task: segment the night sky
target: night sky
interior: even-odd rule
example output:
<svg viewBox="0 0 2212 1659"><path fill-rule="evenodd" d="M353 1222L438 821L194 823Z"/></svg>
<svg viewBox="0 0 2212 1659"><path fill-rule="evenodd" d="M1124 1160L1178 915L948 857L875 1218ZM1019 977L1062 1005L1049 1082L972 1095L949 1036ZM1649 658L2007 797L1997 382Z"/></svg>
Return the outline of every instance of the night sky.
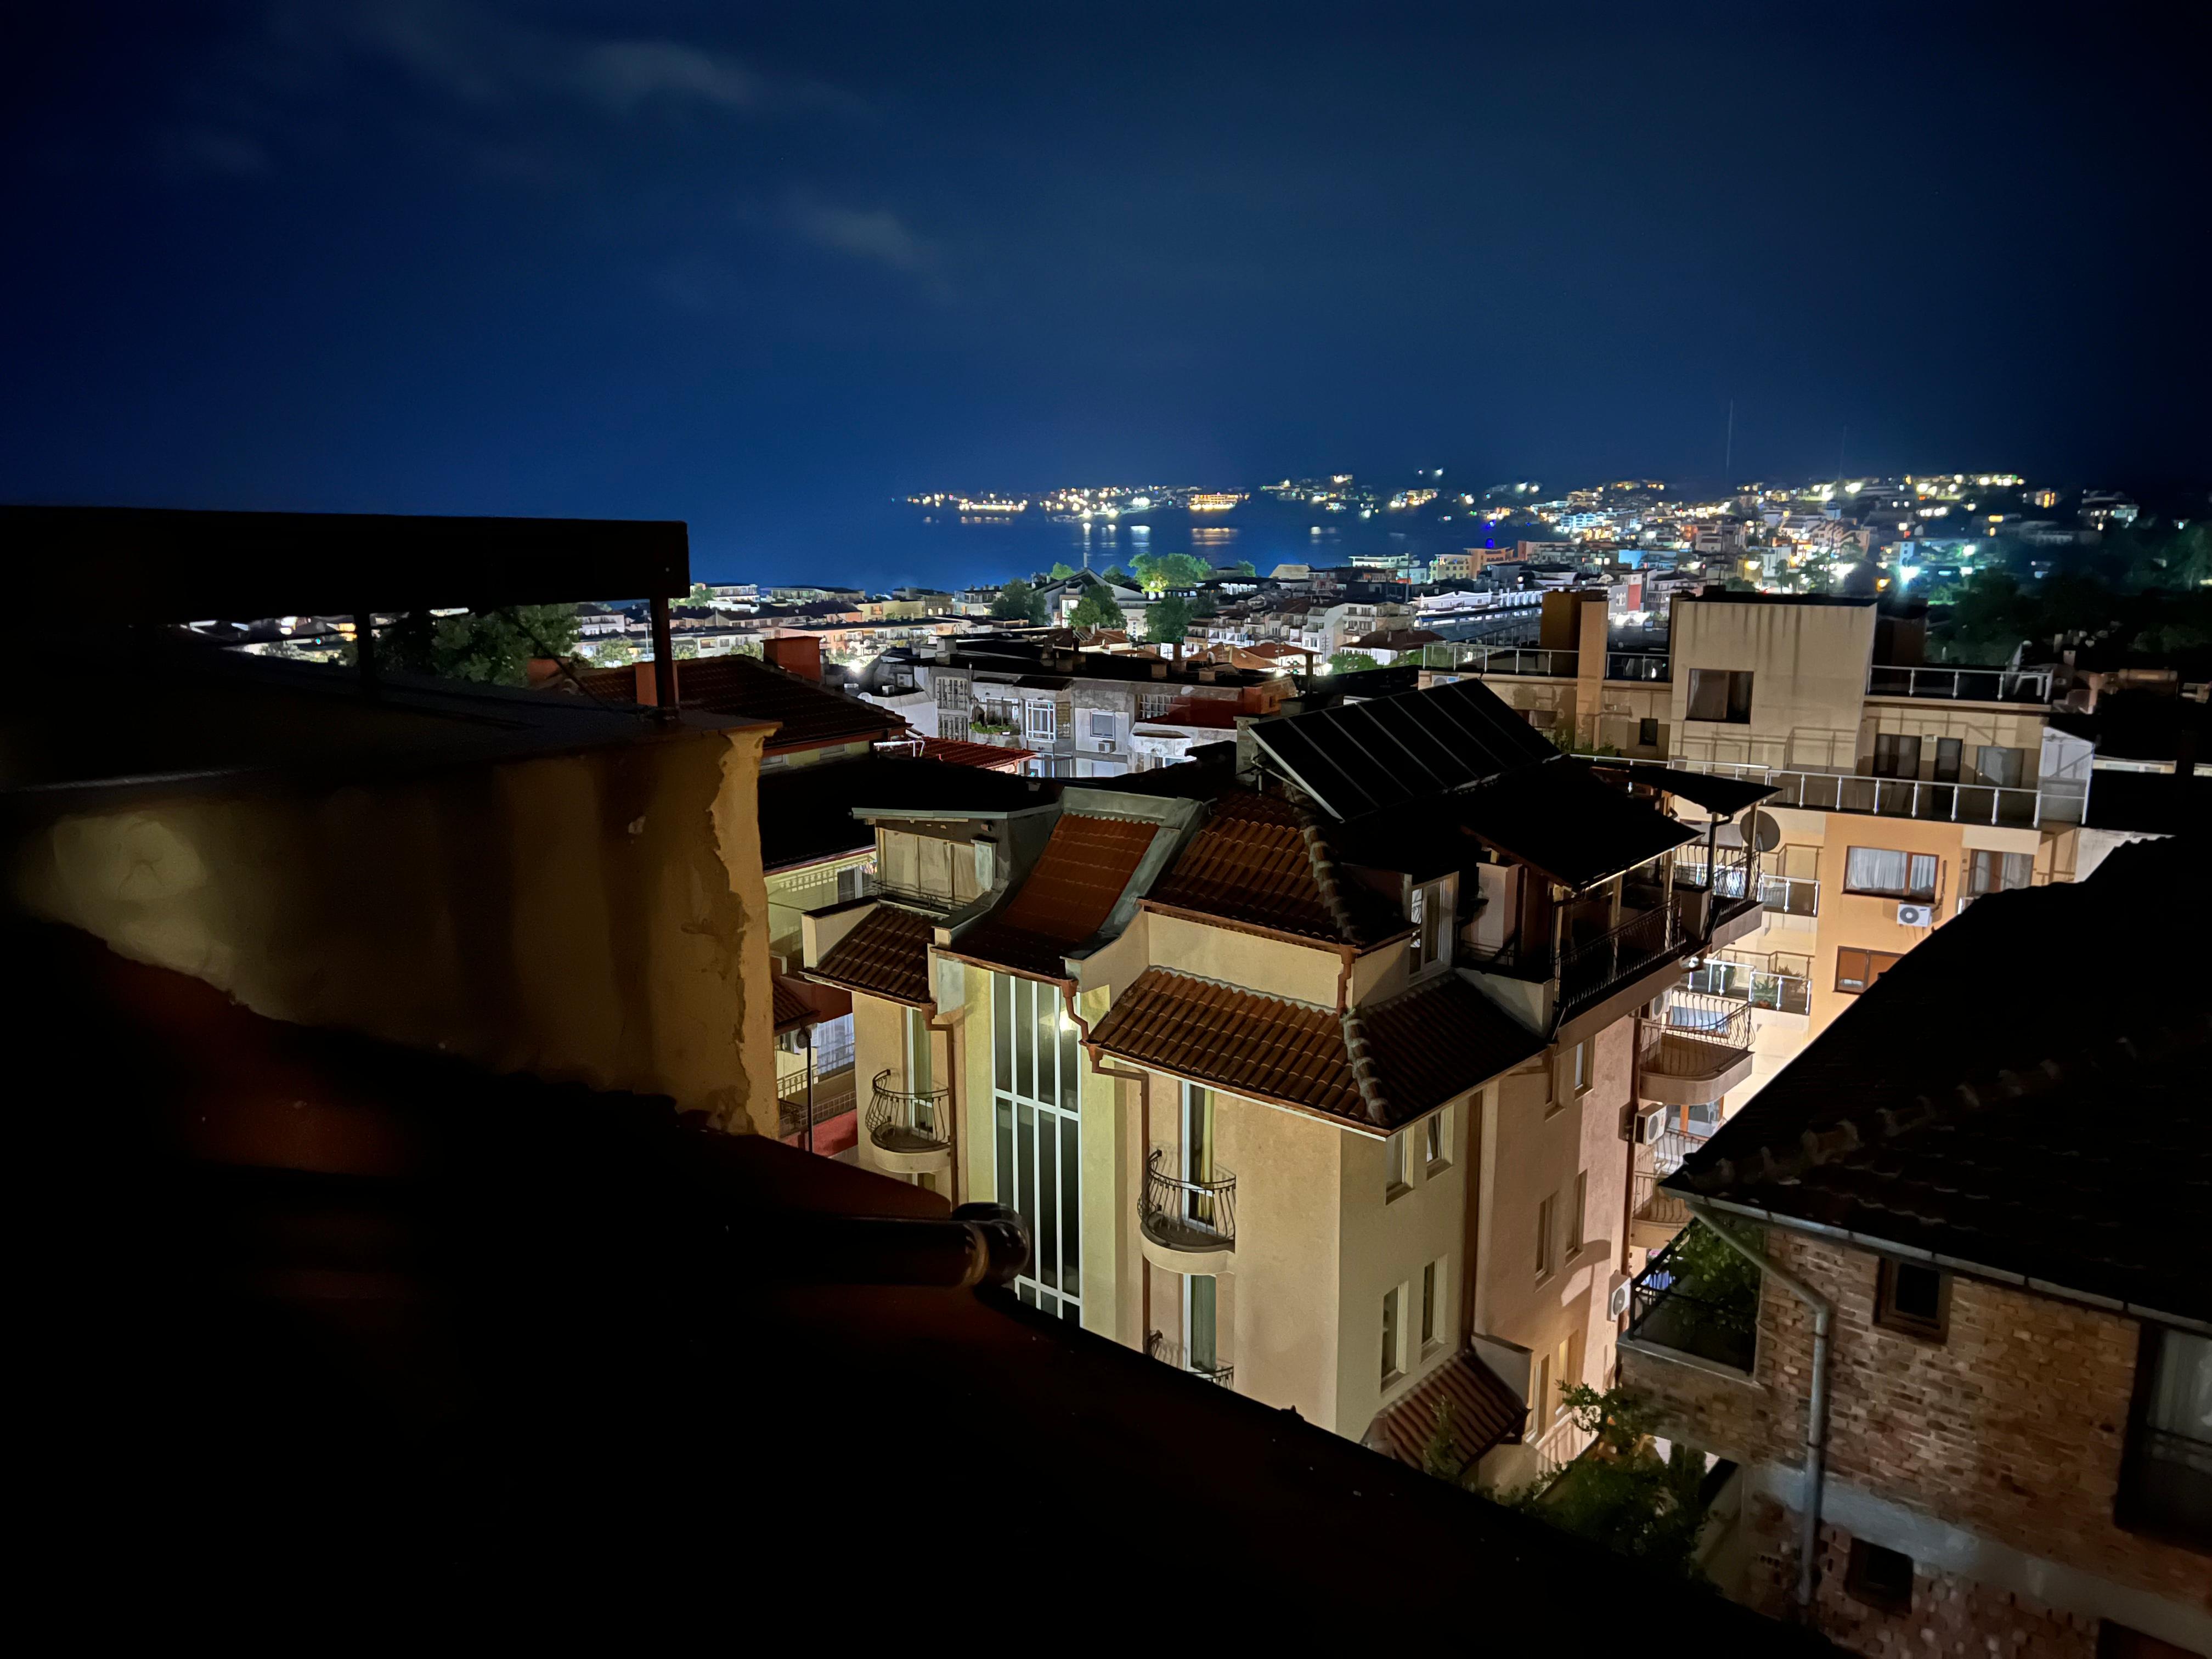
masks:
<svg viewBox="0 0 2212 1659"><path fill-rule="evenodd" d="M1397 480L1431 465L1466 483L1631 475L1718 479L1728 401L1735 400L1735 477L1868 471L2003 466L2075 483L2201 477L2212 454L2206 319L2212 133L2203 45L2121 9L1770 8L1141 9L436 3L10 6L0 247L0 500L683 517L704 574L780 578L879 568L850 526L906 490L1129 480L1234 484L1334 469Z"/></svg>

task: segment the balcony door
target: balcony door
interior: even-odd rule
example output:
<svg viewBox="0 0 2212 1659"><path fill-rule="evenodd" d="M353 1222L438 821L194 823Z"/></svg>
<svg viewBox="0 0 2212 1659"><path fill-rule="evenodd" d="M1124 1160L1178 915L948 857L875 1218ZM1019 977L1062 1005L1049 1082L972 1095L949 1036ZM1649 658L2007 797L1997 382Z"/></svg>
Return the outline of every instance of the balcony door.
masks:
<svg viewBox="0 0 2212 1659"><path fill-rule="evenodd" d="M911 1127L932 1133L937 1129L930 1096L933 1088L931 1039L927 1016L920 1008L904 1008L903 1054L905 1087L910 1097Z"/></svg>
<svg viewBox="0 0 2212 1659"><path fill-rule="evenodd" d="M1079 1321L1082 1289L1079 1111L1080 1064L1077 1026L1063 1012L1056 988L1029 979L994 973L992 1010L993 1086L996 1197L1018 1212L1030 1226L1034 1248L1030 1270L1015 1281L1018 1296L1030 1304L1072 1321Z"/></svg>

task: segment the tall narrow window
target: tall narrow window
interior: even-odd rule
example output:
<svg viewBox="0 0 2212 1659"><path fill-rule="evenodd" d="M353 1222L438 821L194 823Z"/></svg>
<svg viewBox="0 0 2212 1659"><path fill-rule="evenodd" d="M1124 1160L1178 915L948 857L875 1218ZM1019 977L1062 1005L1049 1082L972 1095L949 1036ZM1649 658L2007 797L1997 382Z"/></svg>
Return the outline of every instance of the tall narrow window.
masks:
<svg viewBox="0 0 2212 1659"><path fill-rule="evenodd" d="M1536 1225L1536 1277L1540 1279L1549 1275L1556 1266L1556 1222L1559 1196L1554 1194L1543 1198L1538 1206Z"/></svg>
<svg viewBox="0 0 2212 1659"><path fill-rule="evenodd" d="M903 1010L904 1030L903 1034L904 1066L913 1127L928 1133L936 1128L932 1110L933 1074L930 1034L927 1015L921 1010L908 1006Z"/></svg>
<svg viewBox="0 0 2212 1659"><path fill-rule="evenodd" d="M1586 1236L1588 1175L1586 1171L1577 1173L1575 1182L1570 1230L1567 1237L1569 1255L1578 1250Z"/></svg>
<svg viewBox="0 0 2212 1659"><path fill-rule="evenodd" d="M1386 1193L1394 1194L1407 1187L1407 1163L1406 1131L1400 1131L1389 1136L1386 1143Z"/></svg>
<svg viewBox="0 0 2212 1659"><path fill-rule="evenodd" d="M1055 988L1017 976L994 974L992 1033L996 1195L1028 1221L1033 1243L1030 1270L1015 1281L1022 1301L1070 1320L1079 1320L1082 1294L1079 1119L1080 1072L1077 1027L1062 1012Z"/></svg>
<svg viewBox="0 0 2212 1659"><path fill-rule="evenodd" d="M1189 1186L1183 1192L1185 1218L1200 1227L1212 1228L1216 1223L1214 1195L1205 1188L1214 1178L1216 1108L1212 1091L1187 1083L1182 1085L1182 1115L1181 1140L1182 1175Z"/></svg>
<svg viewBox="0 0 2212 1659"><path fill-rule="evenodd" d="M1532 1390L1529 1398L1529 1421L1528 1431L1532 1435L1539 1432L1548 1424L1548 1405L1552 1394L1551 1357L1548 1352L1536 1356Z"/></svg>
<svg viewBox="0 0 2212 1659"><path fill-rule="evenodd" d="M1442 1168L1449 1163L1451 1152L1452 1109L1448 1106L1431 1115L1424 1123L1425 1161L1432 1170Z"/></svg>
<svg viewBox="0 0 2212 1659"><path fill-rule="evenodd" d="M1401 1287L1394 1287L1383 1297L1382 1335L1381 1379L1386 1384L1402 1370L1399 1355L1401 1332Z"/></svg>
<svg viewBox="0 0 2212 1659"><path fill-rule="evenodd" d="M1556 1349L1553 1392L1548 1415L1553 1422L1565 1416L1568 1410L1565 1391L1573 1384L1575 1375L1571 1366L1571 1337L1561 1340Z"/></svg>
<svg viewBox="0 0 2212 1659"><path fill-rule="evenodd" d="M1212 1275L1194 1275L1186 1278L1184 1348L1187 1368L1194 1372L1210 1376L1218 1370L1217 1304L1218 1280Z"/></svg>
<svg viewBox="0 0 2212 1659"><path fill-rule="evenodd" d="M1421 1285L1421 1321L1420 1337L1424 1350L1437 1340L1438 1322L1439 1263L1432 1262L1424 1267Z"/></svg>

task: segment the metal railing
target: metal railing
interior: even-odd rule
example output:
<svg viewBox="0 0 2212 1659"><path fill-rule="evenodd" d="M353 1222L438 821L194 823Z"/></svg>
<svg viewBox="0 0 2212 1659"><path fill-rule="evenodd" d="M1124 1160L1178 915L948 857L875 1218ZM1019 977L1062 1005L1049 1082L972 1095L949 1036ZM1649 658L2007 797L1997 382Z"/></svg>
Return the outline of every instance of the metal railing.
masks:
<svg viewBox="0 0 2212 1659"><path fill-rule="evenodd" d="M1571 1415L1562 1415L1530 1442L1534 1452L1539 1479L1556 1474L1580 1457L1595 1440L1595 1431L1585 1429ZM1538 1407L1539 1414L1553 1408L1549 1404Z"/></svg>
<svg viewBox="0 0 2212 1659"><path fill-rule="evenodd" d="M1707 849L1703 845L1687 845L1674 849L1674 884L1679 889L1686 886L1701 890L1709 888L1722 898L1739 898L1744 896L1759 855L1751 846L1713 848L1709 871Z"/></svg>
<svg viewBox="0 0 2212 1659"><path fill-rule="evenodd" d="M929 1091L900 1091L886 1086L892 1072L887 1067L875 1076L866 1122L872 1141L879 1148L897 1152L915 1153L950 1151L951 1146L952 1118L950 1086Z"/></svg>
<svg viewBox="0 0 2212 1659"><path fill-rule="evenodd" d="M884 880L880 875L872 872L866 876L861 884L863 896L887 900L906 908L941 914L950 912L969 902L955 895Z"/></svg>
<svg viewBox="0 0 2212 1659"><path fill-rule="evenodd" d="M1155 1147L1148 1152L1145 1183L1139 1202L1139 1223L1145 1235L1164 1249L1207 1252L1235 1248L1235 1176L1220 1170L1206 1180L1189 1179L1170 1173L1165 1164L1171 1155L1168 1149Z"/></svg>
<svg viewBox="0 0 2212 1659"><path fill-rule="evenodd" d="M1677 1230L1686 1225L1691 1215L1684 1200L1660 1188L1657 1182L1664 1179L1668 1171L1650 1170L1636 1172L1632 1177L1633 1217L1636 1220Z"/></svg>
<svg viewBox="0 0 2212 1659"><path fill-rule="evenodd" d="M1423 666L1465 673L1571 679L1580 672L1580 650L1506 644L1486 645L1447 641L1424 647L1419 659ZM1607 652L1603 654L1603 678L1614 683L1666 684L1670 678L1670 659L1666 653L1656 652Z"/></svg>
<svg viewBox="0 0 2212 1659"><path fill-rule="evenodd" d="M1695 1280L1684 1275L1676 1266L1680 1238L1657 1251L1632 1284L1630 1337L1751 1374L1756 1356L1757 1295L1723 1297L1700 1292Z"/></svg>
<svg viewBox="0 0 2212 1659"><path fill-rule="evenodd" d="M1755 962L1711 956L1692 969L1686 985L1692 991L1741 1001L1752 1007L1797 1014L1810 1014L1810 973L1790 972Z"/></svg>
<svg viewBox="0 0 2212 1659"><path fill-rule="evenodd" d="M1819 912L1820 884L1816 878L1796 878L1762 873L1759 880L1763 908L1771 913L1814 917Z"/></svg>
<svg viewBox="0 0 2212 1659"><path fill-rule="evenodd" d="M2048 666L2032 668L1951 667L1921 665L1873 665L1869 672L1867 695L2015 702L2050 702L2053 670Z"/></svg>
<svg viewBox="0 0 2212 1659"><path fill-rule="evenodd" d="M1627 978L1673 948L1676 943L1675 911L1664 906L1629 916L1603 933L1571 944L1561 951L1559 971L1560 1000L1564 1005L1587 1000Z"/></svg>
<svg viewBox="0 0 2212 1659"><path fill-rule="evenodd" d="M1653 1033L1662 1035L1669 1032L1733 1048L1749 1048L1752 1045L1751 1011L1749 1002L1686 988L1670 991L1662 1019L1644 1022Z"/></svg>
<svg viewBox="0 0 2212 1659"><path fill-rule="evenodd" d="M1671 675L1671 659L1667 653L1657 652L1608 653L1605 658L1604 679L1613 682L1663 684L1669 681Z"/></svg>
<svg viewBox="0 0 2212 1659"><path fill-rule="evenodd" d="M2034 828L2045 822L2079 823L2086 805L2087 784L2079 780L2054 780L2037 787L1881 777L1863 774L1802 770L1747 763L1720 762L1678 757L1661 761L1626 757L1607 761L1613 766L1658 765L1764 784L1778 791L1765 805L1881 816Z"/></svg>
<svg viewBox="0 0 2212 1659"><path fill-rule="evenodd" d="M1233 1387L1234 1365L1216 1360L1210 1364L1188 1360L1182 1344L1168 1340L1162 1332L1154 1331L1149 1334L1146 1347L1147 1356L1185 1372L1226 1388Z"/></svg>

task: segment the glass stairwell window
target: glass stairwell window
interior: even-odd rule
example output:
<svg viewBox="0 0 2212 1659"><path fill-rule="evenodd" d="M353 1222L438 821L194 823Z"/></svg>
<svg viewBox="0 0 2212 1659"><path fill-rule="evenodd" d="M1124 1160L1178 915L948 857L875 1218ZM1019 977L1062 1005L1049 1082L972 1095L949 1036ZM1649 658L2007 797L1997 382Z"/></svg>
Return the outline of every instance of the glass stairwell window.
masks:
<svg viewBox="0 0 2212 1659"><path fill-rule="evenodd" d="M994 974L992 997L994 1133L997 1198L1018 1211L1030 1225L1034 1247L1030 1270L1016 1279L1017 1292L1024 1302L1071 1320L1079 1320L1083 1287L1081 1259L1080 1059L1076 1025L1064 1013L1055 988L1012 975Z"/></svg>

